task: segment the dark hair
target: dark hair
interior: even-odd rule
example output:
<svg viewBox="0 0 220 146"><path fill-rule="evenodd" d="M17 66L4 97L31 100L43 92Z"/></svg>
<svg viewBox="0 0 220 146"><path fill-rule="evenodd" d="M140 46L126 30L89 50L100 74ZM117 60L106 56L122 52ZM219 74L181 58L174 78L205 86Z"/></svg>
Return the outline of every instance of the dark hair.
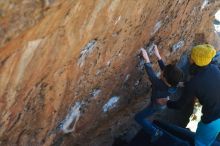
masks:
<svg viewBox="0 0 220 146"><path fill-rule="evenodd" d="M167 82L172 86L177 86L179 82L183 81L184 77L184 75L181 69L179 68L174 64L168 64L170 65L166 65L163 72L163 75Z"/></svg>

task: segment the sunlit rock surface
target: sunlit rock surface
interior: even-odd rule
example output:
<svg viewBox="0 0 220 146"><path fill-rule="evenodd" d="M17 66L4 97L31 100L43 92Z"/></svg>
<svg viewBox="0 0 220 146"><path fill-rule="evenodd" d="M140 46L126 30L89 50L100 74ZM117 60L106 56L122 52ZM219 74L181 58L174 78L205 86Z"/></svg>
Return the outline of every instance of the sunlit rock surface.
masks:
<svg viewBox="0 0 220 146"><path fill-rule="evenodd" d="M207 41L218 47L218 39L214 31L213 20L220 4L218 0L147 0L46 0L37 1L22 0L12 1L6 0L0 2L0 97L0 145L60 145L64 146L69 145L89 145L102 146L111 145L115 137L126 135L129 140L139 127L133 121L134 114L148 104L150 95L150 84L143 69L143 64L139 63L138 50L141 46L148 46L153 43L157 43L165 61L169 63L179 58L182 52L199 42ZM159 73L156 58L152 56L155 70Z"/></svg>

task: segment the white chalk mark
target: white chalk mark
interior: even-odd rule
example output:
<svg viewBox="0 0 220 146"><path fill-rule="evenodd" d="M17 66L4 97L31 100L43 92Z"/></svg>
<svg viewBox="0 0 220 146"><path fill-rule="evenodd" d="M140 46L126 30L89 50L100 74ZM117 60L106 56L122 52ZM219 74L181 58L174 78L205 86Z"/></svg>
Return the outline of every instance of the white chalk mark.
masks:
<svg viewBox="0 0 220 146"><path fill-rule="evenodd" d="M107 66L110 66L111 64L111 60L110 60L107 62Z"/></svg>
<svg viewBox="0 0 220 146"><path fill-rule="evenodd" d="M127 82L129 80L130 76L130 74L127 74L125 78L124 82Z"/></svg>
<svg viewBox="0 0 220 146"><path fill-rule="evenodd" d="M220 25L214 25L215 31L219 33L220 31Z"/></svg>
<svg viewBox="0 0 220 146"><path fill-rule="evenodd" d="M160 21L158 21L154 27L152 33L151 31L151 35L154 35L161 27L162 26L162 22Z"/></svg>
<svg viewBox="0 0 220 146"><path fill-rule="evenodd" d="M186 43L182 40L180 40L180 41L173 45L172 48L172 52L175 52L182 48L185 44Z"/></svg>
<svg viewBox="0 0 220 146"><path fill-rule="evenodd" d="M137 68L139 71L143 71L145 62L144 59L141 59L138 64L137 67Z"/></svg>
<svg viewBox="0 0 220 146"><path fill-rule="evenodd" d="M203 0L203 5L202 3L201 10L202 10L206 7L209 2L209 0Z"/></svg>
<svg viewBox="0 0 220 146"><path fill-rule="evenodd" d="M72 107L71 108L66 117L61 123L60 127L63 132L66 133L74 132L75 128L80 116L80 110L82 103L80 102L76 102L74 106ZM73 126L74 127L70 128L70 125L74 122Z"/></svg>
<svg viewBox="0 0 220 146"><path fill-rule="evenodd" d="M137 86L138 86L140 82L141 81L137 80L134 85Z"/></svg>
<svg viewBox="0 0 220 146"><path fill-rule="evenodd" d="M214 27L216 31L216 32L220 32L220 10L216 12L218 13L215 14Z"/></svg>
<svg viewBox="0 0 220 146"><path fill-rule="evenodd" d="M120 15L116 21L115 20L115 25L120 21L121 17Z"/></svg>
<svg viewBox="0 0 220 146"><path fill-rule="evenodd" d="M93 89L91 93L90 93L92 97L97 97L101 92L101 90L97 88L98 89Z"/></svg>
<svg viewBox="0 0 220 146"><path fill-rule="evenodd" d="M216 18L219 22L220 20L220 10L218 10L215 15L215 20Z"/></svg>
<svg viewBox="0 0 220 146"><path fill-rule="evenodd" d="M103 112L107 112L112 109L116 107L118 102L120 98L121 97L116 96L112 96L114 97L111 97L108 101L103 107Z"/></svg>
<svg viewBox="0 0 220 146"><path fill-rule="evenodd" d="M101 72L101 70L97 70L96 75L99 75Z"/></svg>
<svg viewBox="0 0 220 146"><path fill-rule="evenodd" d="M86 59L92 52L96 44L96 40L92 40L87 44L86 45L82 50L80 54L80 56L78 60L78 63L77 63L81 68L83 66Z"/></svg>
<svg viewBox="0 0 220 146"><path fill-rule="evenodd" d="M147 47L147 51L150 56L154 53L154 48L155 44L153 43L152 43Z"/></svg>

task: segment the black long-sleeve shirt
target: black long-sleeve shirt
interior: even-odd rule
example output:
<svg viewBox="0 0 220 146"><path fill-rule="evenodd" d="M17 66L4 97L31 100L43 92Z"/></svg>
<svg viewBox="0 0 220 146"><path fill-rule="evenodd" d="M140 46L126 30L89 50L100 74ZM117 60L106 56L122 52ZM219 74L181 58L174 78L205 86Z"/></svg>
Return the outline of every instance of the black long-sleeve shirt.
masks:
<svg viewBox="0 0 220 146"><path fill-rule="evenodd" d="M158 98L165 98L169 96L170 95L169 90L169 86L162 80L158 78L152 68L152 67L151 63L145 63L145 68L150 80L152 84L152 99L153 101ZM158 60L158 64L159 64L161 70L163 71L165 67L165 65L163 61L162 60Z"/></svg>
<svg viewBox="0 0 220 146"><path fill-rule="evenodd" d="M202 106L202 111L203 115L201 119L203 123L209 123L219 118L220 118L220 71L218 67L215 65L211 64L207 66L200 68L197 67L196 71L193 78L188 82L185 84L185 88L183 94L178 101L168 101L167 106L171 108L181 108L181 104L184 102L189 100L189 101L193 98L197 97Z"/></svg>

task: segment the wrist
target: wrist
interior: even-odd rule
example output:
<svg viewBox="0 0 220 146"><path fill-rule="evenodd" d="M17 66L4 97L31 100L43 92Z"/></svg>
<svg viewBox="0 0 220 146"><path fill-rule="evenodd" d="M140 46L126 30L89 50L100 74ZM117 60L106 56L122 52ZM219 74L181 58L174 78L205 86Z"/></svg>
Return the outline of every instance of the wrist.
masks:
<svg viewBox="0 0 220 146"><path fill-rule="evenodd" d="M161 56L157 56L158 60L161 60L162 59Z"/></svg>
<svg viewBox="0 0 220 146"><path fill-rule="evenodd" d="M150 60L148 59L144 59L145 64L146 63L150 63Z"/></svg>

